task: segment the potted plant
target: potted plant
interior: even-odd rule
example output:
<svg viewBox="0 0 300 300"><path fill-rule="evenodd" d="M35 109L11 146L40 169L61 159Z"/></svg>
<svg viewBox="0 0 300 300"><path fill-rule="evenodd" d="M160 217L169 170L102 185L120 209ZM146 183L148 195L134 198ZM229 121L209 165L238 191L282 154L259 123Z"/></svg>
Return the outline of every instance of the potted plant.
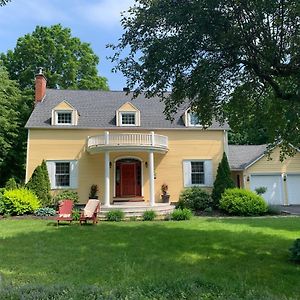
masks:
<svg viewBox="0 0 300 300"><path fill-rule="evenodd" d="M98 199L97 193L98 191L98 186L94 184L93 184L90 189L89 199Z"/></svg>
<svg viewBox="0 0 300 300"><path fill-rule="evenodd" d="M168 193L168 186L165 182L161 187L162 195L161 195L163 203L169 203L170 195Z"/></svg>

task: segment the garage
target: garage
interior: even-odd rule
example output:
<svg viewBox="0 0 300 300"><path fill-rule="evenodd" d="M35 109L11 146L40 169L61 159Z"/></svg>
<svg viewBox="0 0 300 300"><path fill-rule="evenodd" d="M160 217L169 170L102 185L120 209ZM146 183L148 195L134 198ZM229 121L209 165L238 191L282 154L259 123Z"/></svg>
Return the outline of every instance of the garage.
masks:
<svg viewBox="0 0 300 300"><path fill-rule="evenodd" d="M275 205L283 205L284 203L283 199L282 178L280 174L276 175L272 174L272 175L267 174L265 175L251 175L250 178L250 189L254 191L256 188L261 187L266 187L267 189L266 193L263 196L267 203Z"/></svg>
<svg viewBox="0 0 300 300"><path fill-rule="evenodd" d="M286 179L287 186L288 204L291 205L300 205L300 174L287 174L287 181Z"/></svg>

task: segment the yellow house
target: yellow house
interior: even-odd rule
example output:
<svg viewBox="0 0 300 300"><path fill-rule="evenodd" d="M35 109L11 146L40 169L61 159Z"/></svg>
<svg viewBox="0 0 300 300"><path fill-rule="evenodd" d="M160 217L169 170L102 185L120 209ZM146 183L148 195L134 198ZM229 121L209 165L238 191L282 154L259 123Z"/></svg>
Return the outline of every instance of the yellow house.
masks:
<svg viewBox="0 0 300 300"><path fill-rule="evenodd" d="M284 161L280 161L280 150L278 146L271 150L270 157L266 151L268 146L264 145L229 145L229 163L232 171L232 175L238 187L254 190L259 187L264 187L268 190L262 195L269 204L280 205L300 205L300 154L298 149L296 149L296 154L292 157L287 157Z"/></svg>
<svg viewBox="0 0 300 300"><path fill-rule="evenodd" d="M150 206L154 206L161 202L161 187L164 183L169 186L170 201L177 201L183 188L196 185L211 190L219 163L224 151L228 152L227 141L228 124L221 125L215 121L206 131L199 125L199 121L186 105L176 114L173 122L166 120L163 114L164 106L158 98L147 99L142 95L133 100L126 92L70 90L60 90L46 89L46 80L43 74L37 74L36 79L36 103L35 108L27 123L28 133L28 142L26 176L26 181L28 181L37 165L46 160L51 183L51 188L54 193L62 189L73 189L77 191L81 203L85 203L88 198L91 185L96 183L100 189L98 195L105 208L121 201L141 201Z"/></svg>

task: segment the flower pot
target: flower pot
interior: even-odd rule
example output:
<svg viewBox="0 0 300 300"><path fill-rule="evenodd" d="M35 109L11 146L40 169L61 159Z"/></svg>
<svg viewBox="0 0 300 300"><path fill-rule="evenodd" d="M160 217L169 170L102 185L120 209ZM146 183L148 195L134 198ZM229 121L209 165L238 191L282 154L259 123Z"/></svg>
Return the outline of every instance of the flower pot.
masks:
<svg viewBox="0 0 300 300"><path fill-rule="evenodd" d="M168 194L164 194L166 195L161 195L162 201L164 203L169 203L170 197L170 195Z"/></svg>

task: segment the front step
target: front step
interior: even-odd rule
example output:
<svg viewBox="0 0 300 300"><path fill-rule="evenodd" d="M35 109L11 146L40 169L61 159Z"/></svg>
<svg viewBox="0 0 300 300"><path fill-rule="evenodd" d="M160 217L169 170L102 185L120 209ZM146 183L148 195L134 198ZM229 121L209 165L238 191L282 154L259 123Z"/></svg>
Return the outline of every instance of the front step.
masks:
<svg viewBox="0 0 300 300"><path fill-rule="evenodd" d="M134 202L132 203L141 202L145 202L145 201L143 197L137 197L123 198L119 198L115 197L117 198L113 198L113 203L119 204L120 203L129 203Z"/></svg>
<svg viewBox="0 0 300 300"><path fill-rule="evenodd" d="M129 219L132 217L136 217L137 219L141 219L143 215L144 212L148 210L152 210L156 212L157 216L157 218L162 219L166 216L173 212L175 206L168 204L158 204L152 207L146 204L141 203L135 204L131 204L127 202L125 206L125 204L114 205L109 207L102 206L100 212L98 216L100 220L105 220L107 212L114 210L122 210L125 214L125 219Z"/></svg>

